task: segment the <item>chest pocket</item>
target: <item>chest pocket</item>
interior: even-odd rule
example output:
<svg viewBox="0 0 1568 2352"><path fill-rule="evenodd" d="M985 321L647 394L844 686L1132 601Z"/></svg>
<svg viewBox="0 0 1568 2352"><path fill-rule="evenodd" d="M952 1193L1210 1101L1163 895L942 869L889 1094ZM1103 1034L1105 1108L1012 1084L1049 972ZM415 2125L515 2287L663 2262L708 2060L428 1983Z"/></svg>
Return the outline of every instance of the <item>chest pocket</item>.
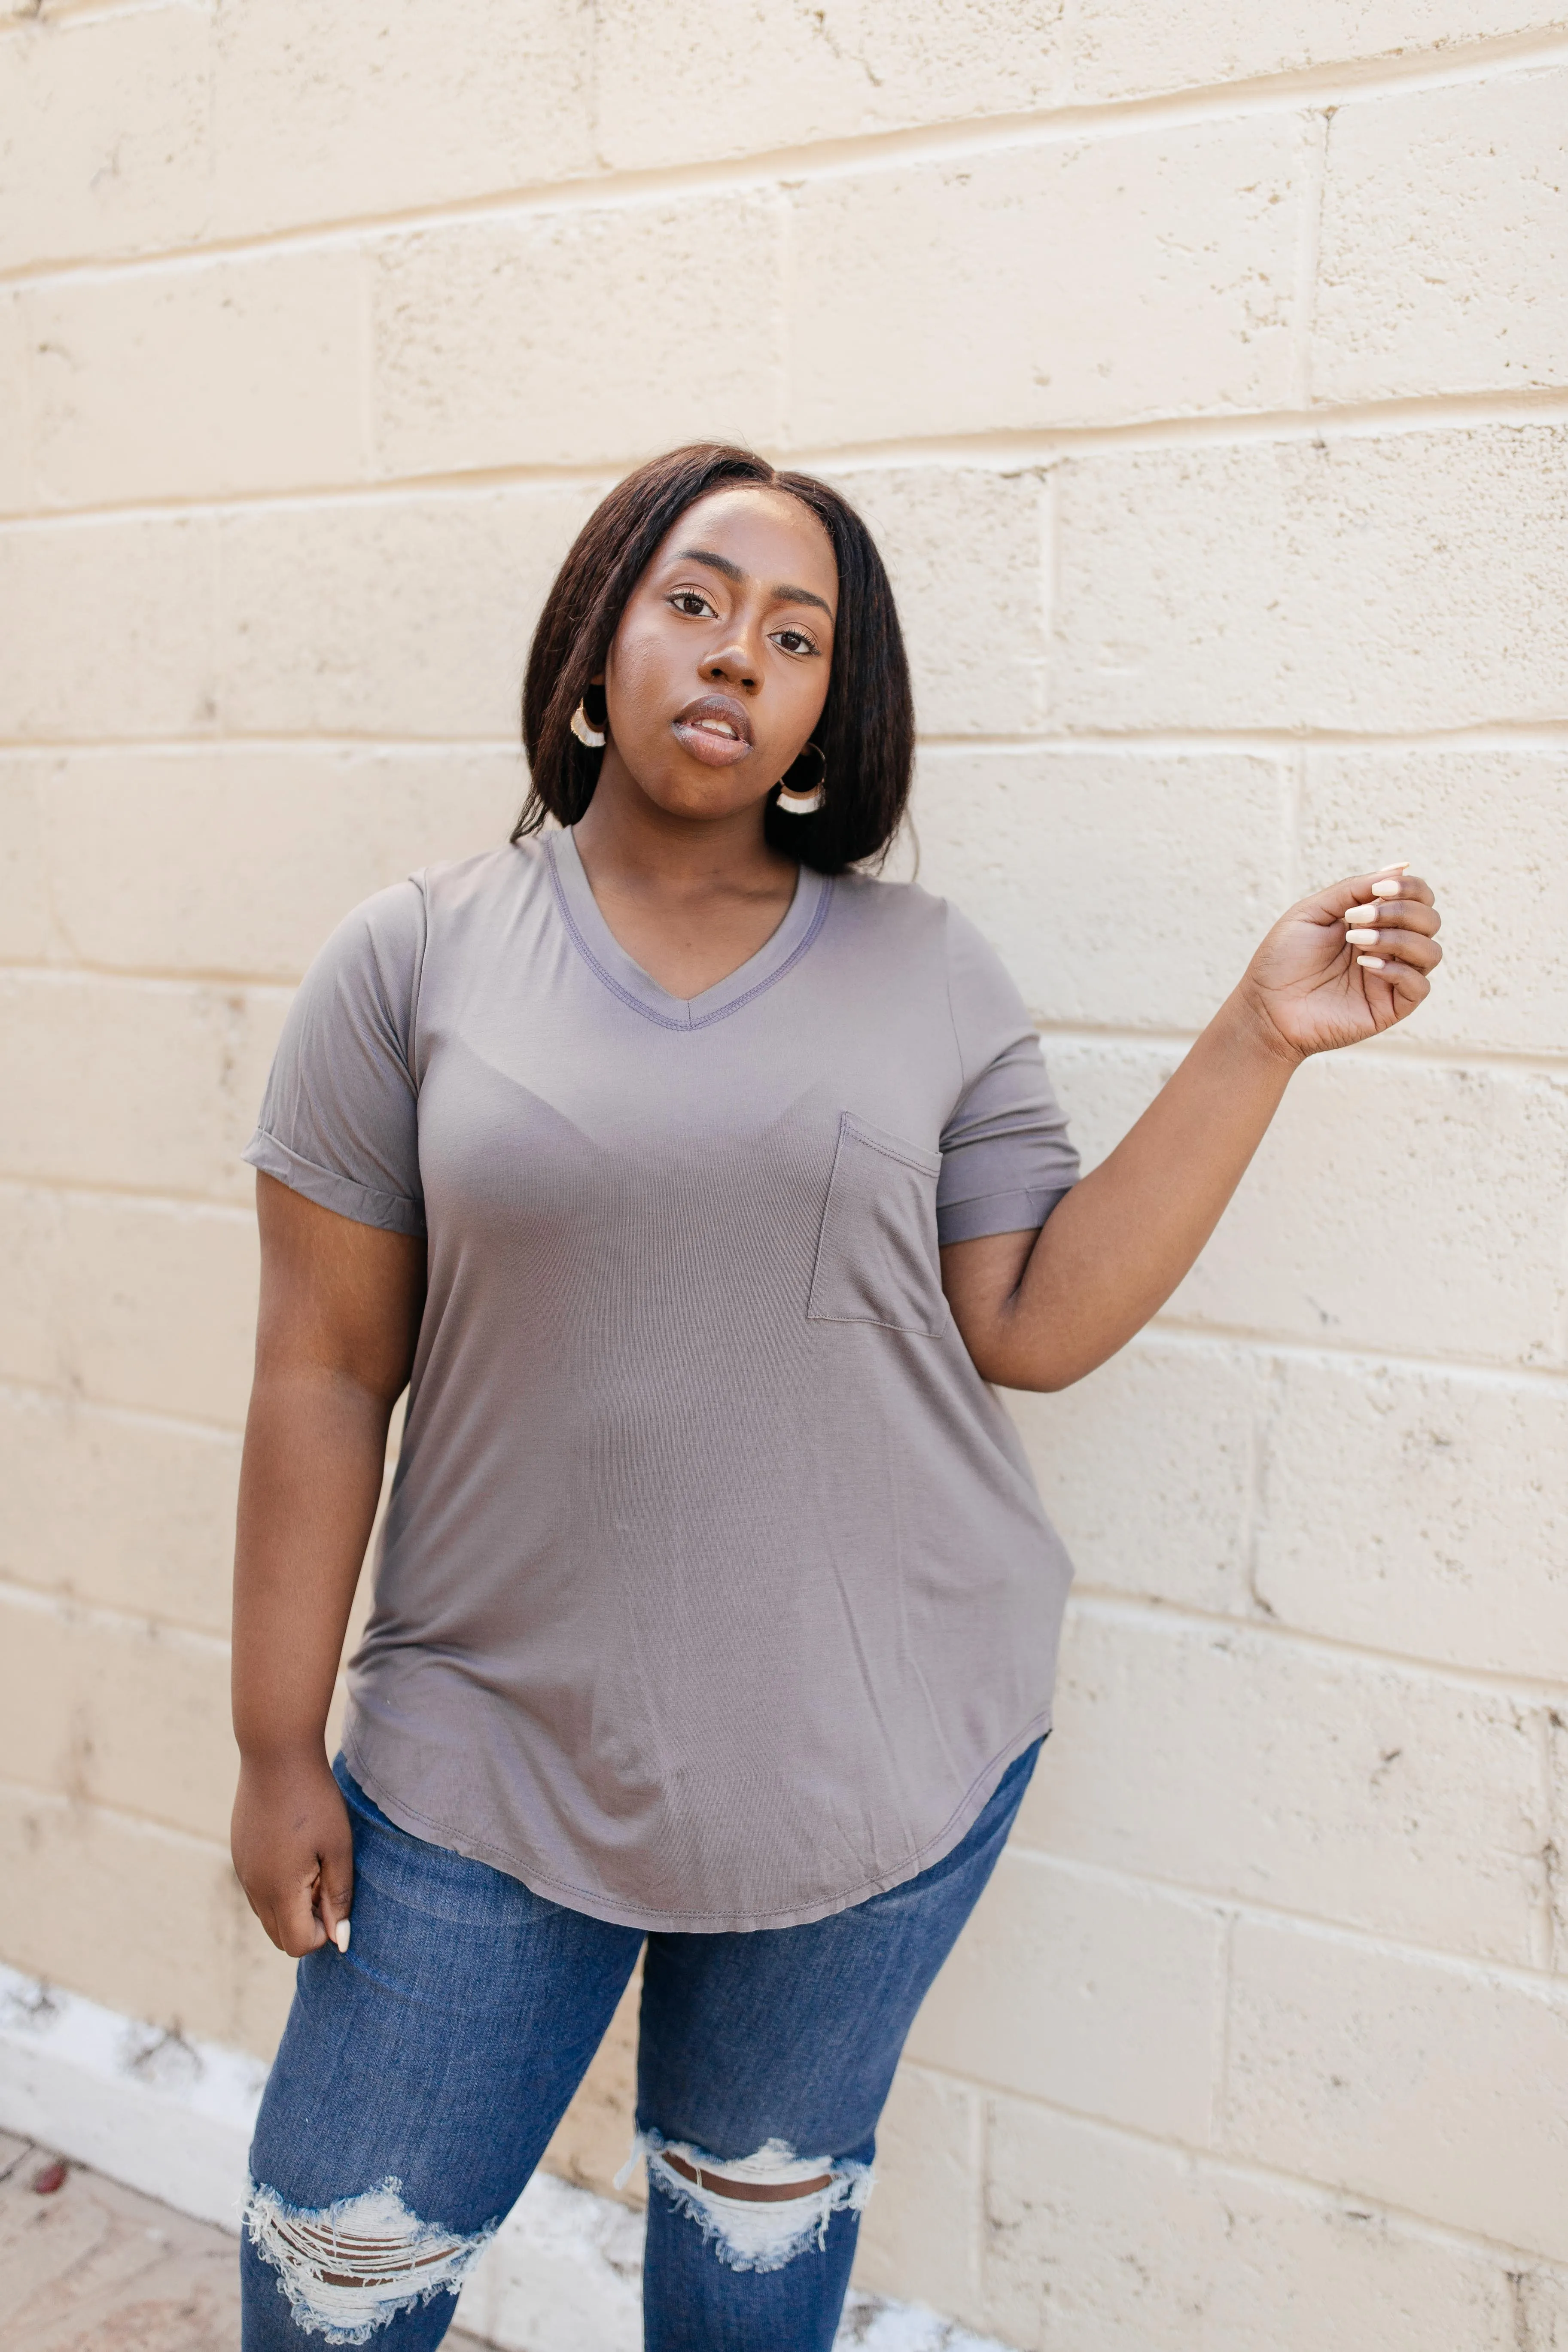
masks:
<svg viewBox="0 0 1568 2352"><path fill-rule="evenodd" d="M807 1319L868 1323L903 1332L938 1338L947 1327L948 1310L941 1285L934 1204L942 1159L844 1112L822 1220L807 1311Z"/></svg>

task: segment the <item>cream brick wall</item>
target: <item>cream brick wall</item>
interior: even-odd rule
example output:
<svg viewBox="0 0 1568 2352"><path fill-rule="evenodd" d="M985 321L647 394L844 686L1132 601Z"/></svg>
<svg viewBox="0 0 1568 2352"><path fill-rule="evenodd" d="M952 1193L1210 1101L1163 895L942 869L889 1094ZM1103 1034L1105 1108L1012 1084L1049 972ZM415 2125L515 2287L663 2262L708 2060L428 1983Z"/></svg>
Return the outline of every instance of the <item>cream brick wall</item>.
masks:
<svg viewBox="0 0 1568 2352"><path fill-rule="evenodd" d="M1016 1406L1043 1486L1079 1562L1055 1738L980 1917L922 2012L889 2110L861 2274L1033 2352L1544 2352L1568 2342L1568 1927L1560 1857L1568 1843L1568 17L1560 0L11 0L0 24L0 1954L121 2009L265 2052L289 1988L226 1866L226 1561L256 1280L243 1142L289 987L341 912L409 866L500 838L521 792L516 694L531 614L578 522L628 463L677 437L724 433L834 472L873 520L895 572L917 672L921 876L973 910L1019 975L1091 1160L1110 1146L1207 1016L1272 911L1314 877L1408 855L1443 886L1452 961L1409 1035L1304 1075L1205 1260L1143 1340L1070 1394ZM603 2187L624 2145L628 2012L556 2145L561 2167Z"/></svg>

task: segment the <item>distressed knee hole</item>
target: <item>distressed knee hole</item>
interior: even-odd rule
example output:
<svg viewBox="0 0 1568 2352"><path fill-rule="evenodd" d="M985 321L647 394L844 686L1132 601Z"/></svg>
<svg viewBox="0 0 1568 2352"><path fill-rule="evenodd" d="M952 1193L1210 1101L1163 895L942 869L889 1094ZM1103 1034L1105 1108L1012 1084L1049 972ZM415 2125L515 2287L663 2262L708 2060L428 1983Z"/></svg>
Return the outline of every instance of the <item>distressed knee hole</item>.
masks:
<svg viewBox="0 0 1568 2352"><path fill-rule="evenodd" d="M700 2229L720 2261L736 2271L772 2272L813 2247L825 2248L830 2217L841 2208L858 2212L874 2186L870 2167L861 2163L797 2156L786 2143L773 2138L745 2159L719 2159L696 2147L667 2142L659 2133L640 2133L623 2182L639 2154L646 2155L650 2183Z"/></svg>
<svg viewBox="0 0 1568 2352"><path fill-rule="evenodd" d="M364 2345L393 2318L441 2293L455 2294L495 2232L496 2222L468 2237L423 2221L403 2202L400 2180L389 2178L378 2188L315 2210L290 2206L269 2187L253 2182L245 2214L245 2227L260 2257L277 2272L297 2327L338 2347Z"/></svg>

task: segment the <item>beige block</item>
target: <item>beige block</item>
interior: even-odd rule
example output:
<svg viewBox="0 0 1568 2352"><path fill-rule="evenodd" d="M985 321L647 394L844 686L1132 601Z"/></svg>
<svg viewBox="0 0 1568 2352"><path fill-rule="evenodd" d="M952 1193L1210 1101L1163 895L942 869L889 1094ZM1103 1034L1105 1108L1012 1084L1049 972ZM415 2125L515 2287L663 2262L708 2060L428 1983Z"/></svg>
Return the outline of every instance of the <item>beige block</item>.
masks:
<svg viewBox="0 0 1568 2352"><path fill-rule="evenodd" d="M1083 102L1253 79L1429 48L1438 49L1562 24L1559 0L1303 0L1288 9L1238 10L1223 0L1191 0L1179 10L1151 12L1136 0L1081 0L1075 16L1071 72L1074 96Z"/></svg>
<svg viewBox="0 0 1568 2352"><path fill-rule="evenodd" d="M1369 2209L1362 2202L1268 2179L1014 2100L996 2100L991 2111L985 2279L987 2322L1025 2352L1328 2352L1328 2347L1376 2347L1376 2352L1431 2352L1437 2346L1471 2352L1517 2352L1521 2342L1545 2348L1557 2337L1515 2333L1527 2295L1544 2317L1561 2306L1561 2278Z"/></svg>
<svg viewBox="0 0 1568 2352"><path fill-rule="evenodd" d="M1394 1369L1372 1363L1283 1360L1277 1364L1262 1458L1255 1589L1279 1619L1339 1641L1486 1670L1568 1682L1568 1396L1560 1389L1454 1371Z"/></svg>
<svg viewBox="0 0 1568 2352"><path fill-rule="evenodd" d="M200 1194L239 1202L251 1198L254 1179L238 1156L252 1132L287 1000L282 993L51 971L0 975L0 1093L9 1107L0 1169L9 1177Z"/></svg>
<svg viewBox="0 0 1568 2352"><path fill-rule="evenodd" d="M774 285L782 268L783 210L774 194L727 191L681 200L462 221L378 246L373 283L375 444L380 467L397 476L525 464L622 463L689 440L775 443L780 434L781 325L775 299L720 296L711 272L720 255L726 286L756 290ZM563 321L577 318L582 331L563 333Z"/></svg>
<svg viewBox="0 0 1568 2352"><path fill-rule="evenodd" d="M552 487L312 503L236 513L225 519L219 635L226 722L237 730L270 734L323 733L516 740L521 675L539 606L572 541L598 498L594 489Z"/></svg>
<svg viewBox="0 0 1568 2352"><path fill-rule="evenodd" d="M0 1528L0 1578L144 1617L226 1635L228 1624L238 1445L234 1436L51 1396L0 1391L0 1487L7 1500Z"/></svg>
<svg viewBox="0 0 1568 2352"><path fill-rule="evenodd" d="M1173 1316L1341 1346L1524 1363L1559 1361L1563 1284L1559 1244L1568 1136L1568 1097L1558 1082L1495 1067L1426 1067L1384 1047L1359 1047L1301 1071L1216 1235L1171 1303Z"/></svg>
<svg viewBox="0 0 1568 2352"><path fill-rule="evenodd" d="M1128 1132L1184 1057L1184 1046L1143 1045L1055 1036L1047 1029L1043 1040L1048 1072L1068 1118L1070 1130L1086 1172L1100 1163Z"/></svg>
<svg viewBox="0 0 1568 2352"><path fill-rule="evenodd" d="M137 1410L174 1414L232 1428L242 1423L250 1384L257 1291L257 1246L254 1217L247 1212L194 1204L56 1192L0 1184L0 1275L8 1309L0 1321L0 1377Z"/></svg>
<svg viewBox="0 0 1568 2352"><path fill-rule="evenodd" d="M626 2162L635 2133L637 2057L642 1967L639 1959L599 2048L542 2159L544 2168L601 2195L620 2196L628 2203L646 2203L646 2186L641 2168L625 2190L616 2189L616 2178Z"/></svg>
<svg viewBox="0 0 1568 2352"><path fill-rule="evenodd" d="M0 1943L9 1964L130 2015L190 2036L213 2039L267 2059L276 2047L292 1992L294 1964L273 1948L249 1910L222 1845L30 1788L0 1787L0 1874L8 1893Z"/></svg>
<svg viewBox="0 0 1568 2352"><path fill-rule="evenodd" d="M1556 520L1568 495L1568 427L1548 425L1109 453L1066 462L1059 470L1059 582L1052 718L1068 728L1341 728L1390 732L1560 715L1568 693L1568 547ZM1401 856L1369 840L1367 856Z"/></svg>
<svg viewBox="0 0 1568 2352"><path fill-rule="evenodd" d="M1059 1865L1031 1853L1012 1849L1005 1853L967 1927L919 2013L907 2047L913 2060L1163 2136L1202 2143L1208 2137L1212 2085L1221 2050L1220 1961L1226 1922L1217 1908ZM1049 1775L1055 1760L1048 1744L1038 1769Z"/></svg>
<svg viewBox="0 0 1568 2352"><path fill-rule="evenodd" d="M598 142L605 161L620 169L687 163L702 156L756 152L920 124L1031 110L1049 105L1060 87L1062 0L952 0L942 6L912 10L891 0L830 0L822 7L773 12L757 1L693 0L653 11L633 0L609 0L599 13L595 54ZM719 102L692 106L691 59L702 59L706 84Z"/></svg>
<svg viewBox="0 0 1568 2352"><path fill-rule="evenodd" d="M175 736L209 731L216 716L212 636L214 542L212 525L205 517L15 525L0 530L0 607L7 616L0 639L0 736L25 739Z"/></svg>
<svg viewBox="0 0 1568 2352"><path fill-rule="evenodd" d="M1562 2195L1568 2133L1561 2086L1568 2062L1568 1989L1542 1979L1497 1977L1454 1962L1389 1951L1285 1926L1242 1923L1237 1927L1232 1976L1226 2139L1235 2153L1252 2158L1560 2262L1568 2256L1568 2211Z"/></svg>
<svg viewBox="0 0 1568 2352"><path fill-rule="evenodd" d="M227 1833L237 1760L229 1724L228 1643L153 1624L101 1617L71 1603L24 1594L13 1587L0 1592L0 1781L49 1788L76 1801L108 1804L170 1827L220 1842Z"/></svg>
<svg viewBox="0 0 1568 2352"><path fill-rule="evenodd" d="M1080 1585L1183 1604L1212 1613L1247 1612L1254 1446L1266 1397L1266 1365L1253 1351L1204 1343L1173 1343L1154 1331L1072 1388L1049 1396L1012 1392L1006 1401L1025 1441L1045 1504L1075 1563Z"/></svg>
<svg viewBox="0 0 1568 2352"><path fill-rule="evenodd" d="M801 184L793 197L788 432L797 444L1115 421L1145 416L1283 406L1289 389L1302 132L1294 118L1275 113L1257 119L1034 145Z"/></svg>
<svg viewBox="0 0 1568 2352"><path fill-rule="evenodd" d="M215 218L225 234L369 216L507 190L594 168L589 108L595 36L592 10L580 0L469 0L455 10L436 0L405 0L391 11L362 0L246 0L246 5L218 10L215 22Z"/></svg>
<svg viewBox="0 0 1568 2352"><path fill-rule="evenodd" d="M974 2326L980 2322L979 2270L981 2202L979 2101L973 2090L907 2063L900 2065L878 2129L877 2186L861 2222L853 2281L858 2289L920 2304Z"/></svg>
<svg viewBox="0 0 1568 2352"><path fill-rule="evenodd" d="M1340 106L1331 124L1311 341L1311 389L1320 401L1352 402L1426 393L1540 387L1563 383L1568 362L1568 221L1561 194L1568 166L1568 74L1560 66Z"/></svg>
<svg viewBox="0 0 1568 2352"><path fill-rule="evenodd" d="M1542 1790L1542 1723L1506 1693L1236 1626L1187 1622L1095 1599L1076 1603L1064 1645L1053 1732L1016 1834L1019 1844L1219 1895L1228 1895L1482 1958L1527 1966L1538 1959L1549 1836Z"/></svg>
<svg viewBox="0 0 1568 2352"><path fill-rule="evenodd" d="M1276 761L1238 754L929 750L922 751L914 810L925 887L954 898L997 947L1032 1010L1053 1024L1194 1030L1203 1026L1238 982L1258 941L1289 900L1286 780Z"/></svg>
<svg viewBox="0 0 1568 2352"><path fill-rule="evenodd" d="M208 211L208 9L195 5L160 5L54 22L37 14L0 38L0 268L183 243L200 233Z"/></svg>
<svg viewBox="0 0 1568 2352"><path fill-rule="evenodd" d="M918 725L925 735L995 734L1031 729L1040 719L1047 645L1045 626L1047 496L1045 478L1037 468L1008 473L932 465L832 472L830 478L862 515L876 540L893 587L911 668Z"/></svg>
<svg viewBox="0 0 1568 2352"><path fill-rule="evenodd" d="M65 506L353 480L364 471L362 372L365 363L360 256L339 247L180 265L108 277L77 276L31 288L26 294L37 475L41 498Z"/></svg>
<svg viewBox="0 0 1568 2352"><path fill-rule="evenodd" d="M335 924L361 899L428 865L504 843L527 789L521 751L214 747L170 752L107 752L60 756L39 767L47 833L50 899L70 953L91 965L296 981Z"/></svg>
<svg viewBox="0 0 1568 2352"><path fill-rule="evenodd" d="M36 503L36 487L28 377L28 337L22 294L16 289L0 290L0 512L20 512ZM4 44L0 42L0 85L4 79Z"/></svg>
<svg viewBox="0 0 1568 2352"><path fill-rule="evenodd" d="M10 964L40 961L59 953L61 945L50 902L41 764L27 755L0 754L0 961Z"/></svg>
<svg viewBox="0 0 1568 2352"><path fill-rule="evenodd" d="M1568 754L1523 746L1506 750L1321 751L1308 758L1302 800L1303 859L1314 876L1355 872L1369 839L1395 845L1389 856L1404 856L1430 881L1440 901L1445 961L1419 1018L1422 1041L1556 1055L1568 1038L1568 977L1559 946L1568 929Z"/></svg>

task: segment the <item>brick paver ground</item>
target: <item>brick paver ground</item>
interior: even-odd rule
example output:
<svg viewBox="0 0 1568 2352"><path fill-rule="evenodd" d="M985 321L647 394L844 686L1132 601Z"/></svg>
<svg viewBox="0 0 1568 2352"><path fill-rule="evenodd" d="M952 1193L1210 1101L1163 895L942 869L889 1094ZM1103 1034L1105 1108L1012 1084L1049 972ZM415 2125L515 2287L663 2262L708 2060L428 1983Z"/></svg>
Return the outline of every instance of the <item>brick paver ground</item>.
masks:
<svg viewBox="0 0 1568 2352"><path fill-rule="evenodd" d="M49 2187L60 2169L50 2152L0 2132L0 2352L238 2352L239 2311L235 2238L81 2168L68 2166L58 2187ZM451 2334L452 2352L479 2352L477 2338Z"/></svg>

